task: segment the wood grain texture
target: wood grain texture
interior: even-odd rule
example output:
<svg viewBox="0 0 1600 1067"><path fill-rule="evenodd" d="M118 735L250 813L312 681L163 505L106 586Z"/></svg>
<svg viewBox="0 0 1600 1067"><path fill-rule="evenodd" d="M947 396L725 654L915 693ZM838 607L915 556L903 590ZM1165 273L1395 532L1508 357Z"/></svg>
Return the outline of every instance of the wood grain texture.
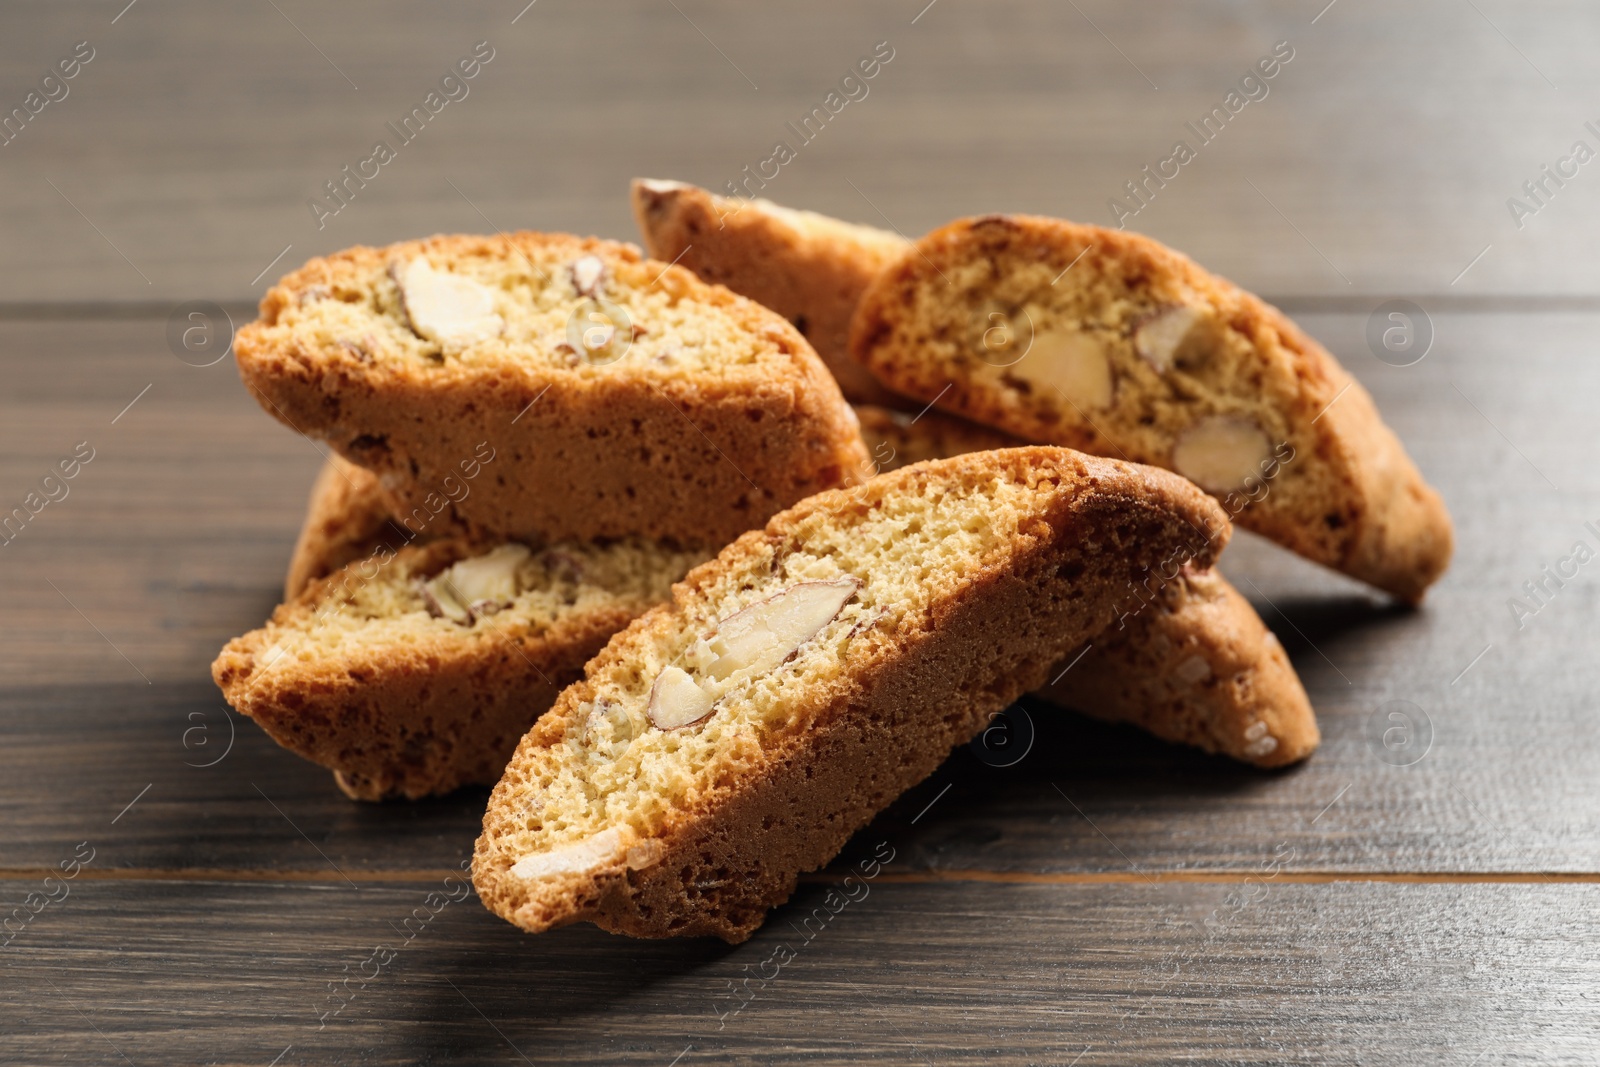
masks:
<svg viewBox="0 0 1600 1067"><path fill-rule="evenodd" d="M1597 886L1288 884L1272 878L1213 885L1044 886L888 883L886 873L840 906L836 888L809 884L750 943L640 942L577 926L531 939L488 915L472 898L451 903L445 885L396 885L72 882L70 896L40 913L3 951L6 1062L122 1062L454 1064L1025 1063L1086 1066L1160 1063L1592 1064L1592 992L1600 978L1600 944L1589 916L1600 902Z"/></svg>
<svg viewBox="0 0 1600 1067"><path fill-rule="evenodd" d="M217 14L192 0L102 6L22 5L0 35L0 114L85 38L97 56L0 156L8 238L0 247L0 517L83 442L95 458L0 551L0 923L0 1060L9 1063L991 1063L1594 1063L1600 825L1596 566L1556 587L1543 576L1582 540L1600 550L1594 419L1600 268L1589 249L1600 208L1588 165L1517 229L1505 201L1588 133L1600 19L1583 4L1208 3L1151 14L1136 5L807 4L746 8L713 0L319 6L293 0ZM1318 711L1326 742L1305 767L1267 775L1032 704L1033 747L1007 768L963 751L892 807L746 945L632 942L582 927L528 939L463 898L430 914L477 832L485 790L413 805L359 805L226 708L207 677L214 651L270 613L320 454L247 397L229 360L193 368L169 351L168 315L178 300L216 299L241 326L269 281L305 258L354 243L527 226L634 239L624 191L634 174L676 176L721 189L883 39L896 58L764 191L776 200L915 234L962 214L1013 209L1108 222L1107 203L1281 39L1295 60L1130 223L1282 304L1365 384L1457 518L1456 564L1416 613L1241 533L1222 566L1285 643ZM305 203L481 39L497 50L482 76L320 231ZM1434 346L1414 367L1386 366L1367 347L1368 318L1383 300L1410 294L1432 318ZM838 901L854 863L882 841L897 858L811 941L795 928ZM67 895L28 919L49 874L83 846L95 852ZM329 985L357 975L378 944L397 952L337 1016ZM1519 620L1507 604L1541 579L1555 591ZM759 979L781 944L798 951L774 982Z"/></svg>
<svg viewBox="0 0 1600 1067"><path fill-rule="evenodd" d="M1136 5L936 4L853 5L839 1L763 7L759 17L729 1L541 0L513 24L522 2L387 5L255 4L220 18L196 0L121 8L29 5L0 42L0 102L11 108L75 41L90 40L97 56L0 156L10 218L0 265L5 300L245 298L265 288L253 279L289 244L289 263L354 243L385 244L399 235L535 226L634 239L624 193L636 174L682 178L719 189L759 163L878 41L889 41L895 59L764 190L778 201L918 234L960 215L1014 209L1109 223L1107 201L1186 138L1199 153L1133 222L1249 288L1289 293L1592 292L1600 274L1588 247L1600 200L1587 168L1519 230L1505 202L1585 135L1596 87L1594 15L1578 0L1528 9L1499 0L1472 5L1344 0L1317 18L1324 5L1257 0L1148 12ZM306 203L356 161L480 39L496 49L492 63L321 230ZM1277 41L1289 41L1296 58L1208 146L1188 132ZM1454 289L1450 283L1487 244L1495 247Z"/></svg>

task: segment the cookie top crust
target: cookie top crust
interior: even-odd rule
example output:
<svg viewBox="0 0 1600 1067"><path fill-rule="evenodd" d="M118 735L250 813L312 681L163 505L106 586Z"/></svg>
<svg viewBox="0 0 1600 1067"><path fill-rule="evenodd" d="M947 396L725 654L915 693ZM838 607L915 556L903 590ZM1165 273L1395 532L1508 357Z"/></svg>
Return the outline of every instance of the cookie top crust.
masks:
<svg viewBox="0 0 1600 1067"><path fill-rule="evenodd" d="M438 236L376 248L359 246L311 261L279 281L261 301L259 321L241 329L237 347L243 361L278 350L389 375L446 377L466 371L565 374L577 380L600 379L623 371L670 382L688 373L719 380L731 386L793 374L801 353L811 354L803 339L780 318L727 290L703 283L686 269L646 260L635 246L611 241L526 231L498 236Z"/></svg>

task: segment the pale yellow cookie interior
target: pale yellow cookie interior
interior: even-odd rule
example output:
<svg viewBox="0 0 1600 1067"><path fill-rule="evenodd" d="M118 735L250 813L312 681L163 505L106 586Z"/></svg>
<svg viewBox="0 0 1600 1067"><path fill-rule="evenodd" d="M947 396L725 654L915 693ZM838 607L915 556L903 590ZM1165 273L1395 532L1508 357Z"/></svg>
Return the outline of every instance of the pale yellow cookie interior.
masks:
<svg viewBox="0 0 1600 1067"><path fill-rule="evenodd" d="M303 286L278 312L268 330L288 333L327 350L342 350L363 363L380 365L389 361L441 370L512 366L560 368L588 377L625 372L670 377L687 373L736 376L765 368L775 375L792 364L770 338L750 330L734 308L693 298L688 274L616 253L618 246L559 239L520 240L512 235L445 247L426 242L384 250L384 254L331 259L325 282ZM475 322L444 336L412 317L453 302L459 314L478 316ZM414 293L409 308L402 282L420 287L438 277L450 287L427 302Z"/></svg>
<svg viewBox="0 0 1600 1067"><path fill-rule="evenodd" d="M441 640L503 642L507 632L536 636L568 619L628 603L643 606L667 599L671 585L706 556L641 542L624 542L606 545L563 543L538 551L519 544L498 546L440 568L426 565L426 554L377 555L334 574L312 594L308 610L279 613L268 629L273 641L256 656L257 670L336 665L347 660L365 660L389 650ZM489 602L464 621L462 613L441 611L434 591L453 574L466 573L485 560L510 565L496 568L510 584L498 587Z"/></svg>
<svg viewBox="0 0 1600 1067"><path fill-rule="evenodd" d="M877 647L905 616L918 614L1016 541L1019 519L1038 490L998 478L950 492L927 486L921 492L874 495L860 518L846 525L835 514L806 515L783 551L768 550L703 590L671 627L649 627L650 615L617 640L627 642L628 655L592 673L589 699L567 703L558 742L513 761L501 786L513 790L499 806L516 829L499 837L498 848L515 861L560 849L574 863L590 863L594 839L619 850L656 833L698 793L758 766L769 739L811 725L795 718L795 709L815 705L807 697L841 682L844 660ZM763 674L740 670L713 688L720 698L709 717L696 726L666 731L652 724L648 710L652 686L664 669L675 666L706 682L719 621L802 583L834 582L851 578L861 583L837 615L781 665ZM521 865L521 874L552 873L563 865L535 859Z"/></svg>
<svg viewBox="0 0 1600 1067"><path fill-rule="evenodd" d="M975 258L940 266L951 284L918 288L916 315L934 326L935 352L976 381L989 383L1000 404L1015 410L1029 429L1055 424L1072 425L1121 447L1132 458L1176 469L1174 455L1189 432L1229 419L1259 436L1264 461L1283 443L1303 451L1310 442L1290 419L1295 397L1271 395L1287 366L1286 357L1274 375L1263 361L1274 358L1246 334L1228 328L1227 311L1212 294L1193 287L1175 273L1145 273L1093 243L1061 249L1050 260L1010 256L1003 271ZM1242 475L1204 486L1218 494L1247 489ZM1274 491L1295 495L1299 473L1293 470L1275 484ZM1276 463L1252 471L1258 483L1279 471ZM1075 261L1064 274L1056 259Z"/></svg>

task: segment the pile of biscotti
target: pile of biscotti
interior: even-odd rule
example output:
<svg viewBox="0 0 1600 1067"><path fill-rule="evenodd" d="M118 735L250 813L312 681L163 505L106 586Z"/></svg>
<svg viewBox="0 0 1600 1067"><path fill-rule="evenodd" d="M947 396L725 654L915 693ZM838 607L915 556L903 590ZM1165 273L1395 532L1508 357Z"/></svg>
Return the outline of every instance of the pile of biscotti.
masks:
<svg viewBox="0 0 1600 1067"><path fill-rule="evenodd" d="M243 381L272 416L330 447L278 608L265 626L227 644L212 670L228 701L359 799L415 798L493 783L473 875L486 906L530 932L581 920L639 936L711 934L739 941L869 820L1024 693L1267 768L1304 760L1320 737L1307 697L1278 641L1213 566L1235 523L1414 604L1448 564L1450 519L1360 385L1282 313L1146 237L1040 217L988 216L957 221L917 241L760 201L726 200L682 183L638 181L632 197L646 247L543 233L437 237L318 258L275 284L235 346Z"/></svg>

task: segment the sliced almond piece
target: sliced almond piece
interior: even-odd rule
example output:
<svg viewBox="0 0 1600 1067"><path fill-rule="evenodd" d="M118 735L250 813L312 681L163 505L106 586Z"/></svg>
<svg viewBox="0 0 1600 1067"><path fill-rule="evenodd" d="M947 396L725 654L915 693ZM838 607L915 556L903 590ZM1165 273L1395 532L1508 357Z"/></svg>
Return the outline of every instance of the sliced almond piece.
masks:
<svg viewBox="0 0 1600 1067"><path fill-rule="evenodd" d="M585 720L582 735L582 744L593 752L615 758L622 754L634 739L635 727L633 717L623 704L602 698L595 702Z"/></svg>
<svg viewBox="0 0 1600 1067"><path fill-rule="evenodd" d="M604 279L606 267L603 261L597 256L589 255L576 260L571 266L571 277L574 288L579 296L594 297Z"/></svg>
<svg viewBox="0 0 1600 1067"><path fill-rule="evenodd" d="M1180 662L1173 671L1173 675L1181 682L1187 685L1195 685L1210 678L1213 672L1209 662L1203 655L1195 654Z"/></svg>
<svg viewBox="0 0 1600 1067"><path fill-rule="evenodd" d="M1271 446L1266 435L1254 421L1238 416L1207 416L1191 426L1181 434L1172 449L1172 465L1175 470L1208 491L1215 493L1231 492L1244 487L1247 478L1260 475L1263 463L1271 456Z"/></svg>
<svg viewBox="0 0 1600 1067"><path fill-rule="evenodd" d="M1009 370L1011 374L1042 386L1052 395L1057 388L1074 405L1088 409L1101 409L1110 405L1113 395L1113 375L1104 345L1094 336L1077 330L1058 328L1038 331L1026 352Z"/></svg>
<svg viewBox="0 0 1600 1067"><path fill-rule="evenodd" d="M715 703L715 698L704 690L689 673L676 666L668 666L661 671L651 688L647 711L651 723L661 730L673 730L695 725L709 716Z"/></svg>
<svg viewBox="0 0 1600 1067"><path fill-rule="evenodd" d="M479 600L495 600L503 603L513 600L519 591L518 570L531 556L530 548L520 543L510 543L499 546L485 554L460 561L441 573L468 602Z"/></svg>
<svg viewBox="0 0 1600 1067"><path fill-rule="evenodd" d="M835 617L861 586L854 577L829 581L802 582L738 612L722 621L708 644L717 657L707 669L710 676L720 681L745 668L762 674L780 665Z"/></svg>
<svg viewBox="0 0 1600 1067"><path fill-rule="evenodd" d="M1243 732L1247 743L1244 750L1247 755L1256 758L1260 758L1275 750L1278 745L1278 740L1269 733L1267 723L1258 720Z"/></svg>
<svg viewBox="0 0 1600 1067"><path fill-rule="evenodd" d="M416 585L430 616L437 618L444 618L463 626L471 626L475 620L474 614L468 605L462 601L443 583L436 585L437 579L426 583L419 580Z"/></svg>
<svg viewBox="0 0 1600 1067"><path fill-rule="evenodd" d="M1192 329L1201 319L1200 314L1191 308L1180 305L1173 305L1156 310L1143 318L1134 331L1133 340L1135 350L1158 371L1165 373L1174 363L1177 352Z"/></svg>
<svg viewBox="0 0 1600 1067"><path fill-rule="evenodd" d="M486 554L457 562L426 583L423 589L431 613L436 613L464 625L471 625L474 614L492 614L512 603L520 591L517 572L520 566L532 556L526 545L511 543L498 547Z"/></svg>
<svg viewBox="0 0 1600 1067"><path fill-rule="evenodd" d="M657 864L665 853L665 845L657 838L648 838L629 847L625 856L625 863L630 870L641 870Z"/></svg>
<svg viewBox="0 0 1600 1067"><path fill-rule="evenodd" d="M714 657L705 672L713 680L720 683L742 669L761 674L778 667L833 619L861 586L857 579L849 578L799 583L723 619L707 644ZM711 714L717 699L689 673L676 665L663 668L652 685L647 710L651 723L663 730L681 729L701 722Z"/></svg>
<svg viewBox="0 0 1600 1067"><path fill-rule="evenodd" d="M601 867L622 862L627 854L629 840L634 836L631 830L618 827L612 827L571 844L547 851L524 856L515 862L509 871L512 875L527 879L538 879L558 875L589 872Z"/></svg>
<svg viewBox="0 0 1600 1067"><path fill-rule="evenodd" d="M390 272L400 289L403 306L413 329L420 337L451 347L463 347L499 336L503 328L503 319L494 311L495 297L492 289L470 278L448 272L436 271L425 258L417 257L405 265L391 264Z"/></svg>

